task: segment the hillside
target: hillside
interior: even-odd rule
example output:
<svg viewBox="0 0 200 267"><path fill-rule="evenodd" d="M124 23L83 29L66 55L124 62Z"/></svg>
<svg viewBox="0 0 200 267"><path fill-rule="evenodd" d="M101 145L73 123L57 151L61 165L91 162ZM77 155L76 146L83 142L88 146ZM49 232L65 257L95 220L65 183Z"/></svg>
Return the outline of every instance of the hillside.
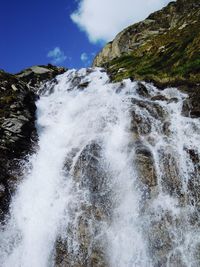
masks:
<svg viewBox="0 0 200 267"><path fill-rule="evenodd" d="M162 86L171 85L195 85L200 82L200 6L200 0L178 0L168 4L165 8L152 14L143 21L128 27L116 36L114 40L106 45L100 53L96 57L94 61L93 66L105 67L114 81L120 81L125 78L129 78L142 80L153 81L158 85Z"/></svg>

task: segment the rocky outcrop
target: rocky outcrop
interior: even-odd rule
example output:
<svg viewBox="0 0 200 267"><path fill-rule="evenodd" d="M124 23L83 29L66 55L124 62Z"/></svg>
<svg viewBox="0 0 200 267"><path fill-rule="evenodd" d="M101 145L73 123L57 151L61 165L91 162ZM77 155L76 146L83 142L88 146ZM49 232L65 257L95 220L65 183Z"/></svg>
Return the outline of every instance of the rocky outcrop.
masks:
<svg viewBox="0 0 200 267"><path fill-rule="evenodd" d="M77 159L74 165L70 164L67 156L65 167L69 170L71 166L71 172L76 182L77 187L76 190L81 192L85 192L85 196L80 201L82 203L77 216L77 207L71 210L71 215L76 226L70 223L66 231L67 235L66 241L58 240L56 248L56 267L60 267L64 266L68 267L84 267L86 266L101 267L109 266L106 262L106 254L103 236L101 232L101 229L104 223L108 222L110 218L111 208L110 200L111 194L107 178L108 174L104 168L103 161L102 150L101 145L94 141L84 147L82 151L78 153L78 158L74 153L70 154L72 161L76 156ZM73 245L69 244L77 242L78 250L74 251Z"/></svg>
<svg viewBox="0 0 200 267"><path fill-rule="evenodd" d="M106 45L103 49L96 57L92 66L101 66L106 67L112 79L118 81L127 78L142 80L155 81L159 86L175 85L196 84L200 82L200 78L199 74L200 68L200 4L199 0L179 0L169 3L165 8L152 14L146 19L127 28L117 35L115 39Z"/></svg>
<svg viewBox="0 0 200 267"><path fill-rule="evenodd" d="M48 66L42 65L38 66L34 66L24 70L21 72L16 74L15 76L19 79L27 84L31 89L31 90L36 92L37 90L44 82L49 81L55 77L55 76L63 73L67 70L65 68L61 67L57 67L50 64L46 65Z"/></svg>
<svg viewBox="0 0 200 267"><path fill-rule="evenodd" d="M41 85L46 81L53 78L58 74L64 73L65 69L63 68L58 68L51 65L46 66L35 66L25 70L20 73L15 75L9 74L3 71L0 71L0 136L1 134L0 143L0 170L0 219L2 220L4 216L7 212L9 207L9 202L16 185L16 181L20 179L20 170L19 165L22 159L28 156L33 150L35 141L37 140L37 135L35 125L35 115L36 107L35 102L38 97L36 92Z"/></svg>

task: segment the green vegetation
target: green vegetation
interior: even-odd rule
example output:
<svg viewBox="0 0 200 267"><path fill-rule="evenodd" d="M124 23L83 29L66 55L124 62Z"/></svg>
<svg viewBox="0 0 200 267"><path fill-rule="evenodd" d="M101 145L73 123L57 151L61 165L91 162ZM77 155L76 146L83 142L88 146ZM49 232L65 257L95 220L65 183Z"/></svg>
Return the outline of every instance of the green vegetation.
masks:
<svg viewBox="0 0 200 267"><path fill-rule="evenodd" d="M122 32L120 39L113 41L113 46L109 52L105 51L110 56L106 57L104 50L99 55L96 62L97 65L105 67L113 81L120 81L123 79L128 78L151 81L161 85L177 85L186 83L191 84L195 84L200 83L200 4L198 0L179 0L173 2L163 9L150 15L145 21L135 24L129 27ZM118 49L122 52L120 56L116 58L114 51Z"/></svg>
<svg viewBox="0 0 200 267"><path fill-rule="evenodd" d="M178 27L162 35L159 35L153 38L148 42L131 53L115 59L106 64L106 67L111 76L114 81L119 81L125 78L132 78L150 80L160 83L180 83L184 81L195 83L200 82L200 22L198 21L194 24L188 25L181 30Z"/></svg>

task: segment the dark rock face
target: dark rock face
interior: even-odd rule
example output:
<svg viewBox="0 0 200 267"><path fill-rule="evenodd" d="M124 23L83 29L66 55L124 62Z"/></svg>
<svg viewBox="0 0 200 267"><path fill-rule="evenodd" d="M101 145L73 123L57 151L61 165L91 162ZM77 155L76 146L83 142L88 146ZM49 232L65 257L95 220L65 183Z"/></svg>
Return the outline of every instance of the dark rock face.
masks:
<svg viewBox="0 0 200 267"><path fill-rule="evenodd" d="M34 123L35 119L35 113L36 109L35 102L37 98L35 94L29 90L28 85L14 76L3 72L0 72L0 96L1 100L0 105L0 131L1 135L0 146L0 151L1 155L0 164L1 171L0 176L0 183L2 188L4 188L3 192L0 197L1 198L0 213L1 219L8 210L9 201L16 181L16 177L12 170L17 171L16 165L18 164L18 160L29 152L31 148L32 144L36 138L36 132Z"/></svg>
<svg viewBox="0 0 200 267"><path fill-rule="evenodd" d="M189 96L184 102L182 114L185 116L189 117L196 118L200 117L200 85L195 85L197 86L189 86L191 87L184 86L181 88L180 88L181 90L186 92Z"/></svg>
<svg viewBox="0 0 200 267"><path fill-rule="evenodd" d="M38 97L36 91L42 83L60 73L64 72L63 68L59 69L50 65L46 67L35 66L16 75L12 75L0 70L0 150L1 157L0 160L0 219L2 220L4 216L8 211L9 206L9 202L16 185L16 180L19 180L20 174L19 161L33 151L35 142L37 139L37 135L35 127L35 115L36 107L35 103Z"/></svg>

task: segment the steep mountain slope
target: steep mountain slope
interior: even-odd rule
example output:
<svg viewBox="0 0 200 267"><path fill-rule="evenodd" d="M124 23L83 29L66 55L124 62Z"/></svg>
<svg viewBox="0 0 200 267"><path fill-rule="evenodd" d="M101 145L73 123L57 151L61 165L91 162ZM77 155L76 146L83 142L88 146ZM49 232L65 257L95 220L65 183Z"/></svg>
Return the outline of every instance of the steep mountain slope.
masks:
<svg viewBox="0 0 200 267"><path fill-rule="evenodd" d="M135 79L153 81L162 86L169 85L196 84L200 82L200 0L178 0L168 4L165 8L152 14L145 20L127 28L117 35L113 41L107 44L95 59L93 65L98 66L105 67L114 81L119 81L125 78L131 78Z"/></svg>

